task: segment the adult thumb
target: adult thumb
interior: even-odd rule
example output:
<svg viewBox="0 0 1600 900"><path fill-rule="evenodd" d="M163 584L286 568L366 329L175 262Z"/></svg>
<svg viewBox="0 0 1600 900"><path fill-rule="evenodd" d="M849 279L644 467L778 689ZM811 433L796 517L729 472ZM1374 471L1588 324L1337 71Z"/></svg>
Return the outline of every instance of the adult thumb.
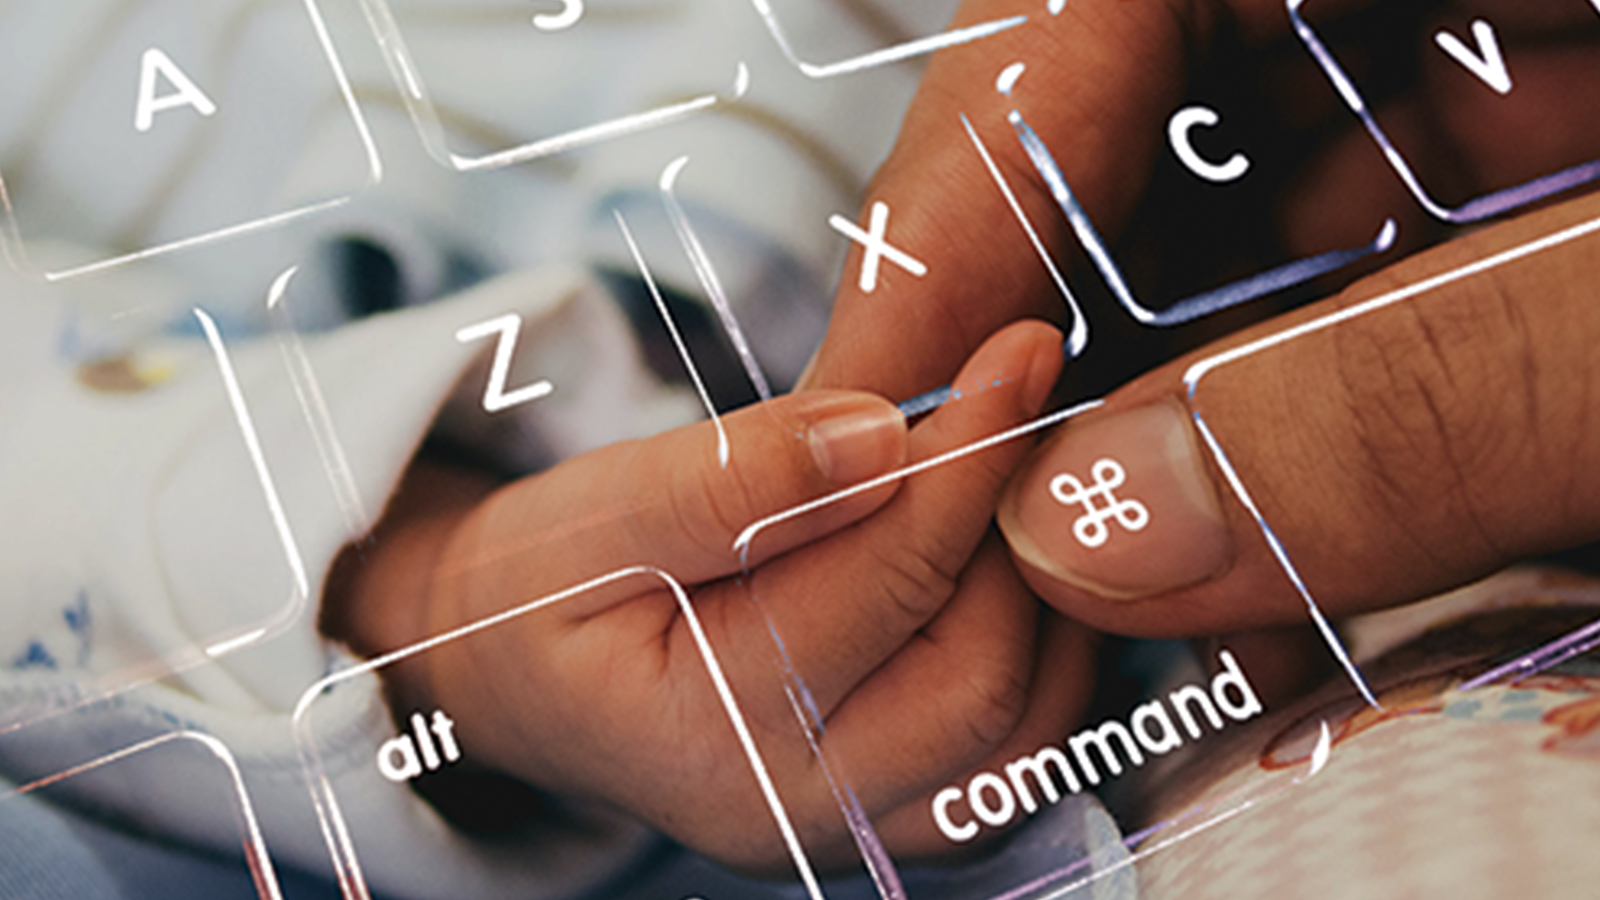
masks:
<svg viewBox="0 0 1600 900"><path fill-rule="evenodd" d="M1072 422L1037 450L1009 486L998 519L1021 569L1040 596L1074 618L1106 630L1150 636L1194 635L1306 620L1306 596L1331 617L1403 603L1471 580L1518 559L1600 539L1600 213L1600 197L1590 197L1511 221L1403 261L1334 297L1156 370L1119 391L1095 414Z"/></svg>

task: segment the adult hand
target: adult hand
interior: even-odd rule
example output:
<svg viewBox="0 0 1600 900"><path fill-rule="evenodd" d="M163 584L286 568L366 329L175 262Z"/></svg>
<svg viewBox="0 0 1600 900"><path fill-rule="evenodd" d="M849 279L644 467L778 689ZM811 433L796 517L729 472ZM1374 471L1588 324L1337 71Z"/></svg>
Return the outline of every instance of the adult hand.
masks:
<svg viewBox="0 0 1600 900"><path fill-rule="evenodd" d="M1065 317L1060 297L958 120L967 115L1050 253L1070 261L1077 240L1003 117L1016 108L1048 146L1095 226L1121 254L1134 220L1163 216L1163 197L1146 193L1157 157L1168 152L1167 122L1195 85L1242 72L1297 150L1297 163L1257 195L1277 246L1240 248L1269 262L1365 243L1387 215L1400 223L1399 255L1450 233L1419 207L1294 36L1282 0L1082 0L1051 16L1034 3L973 0L959 14L963 24L1026 12L1029 24L936 57L898 145L866 199L892 205L894 242L930 262L928 275L865 294L847 279L812 384L863 384L900 396L933 387L987 331L1020 316ZM1600 273L1594 239L1580 239L1216 369L1203 380L1194 401L1325 612L1340 614L1402 602L1460 583L1520 557L1600 538L1594 465L1600 458L1594 343L1600 327L1585 287ZM1523 244L1600 214L1600 203L1585 200L1536 213L1408 259L1326 301L1192 354L1113 393L1105 409L1067 427L1036 455L1009 493L1000 519L1027 579L1050 603L1080 621L1128 634L1205 634L1305 619L1304 607L1194 426L1182 373L1195 361ZM1593 100L1571 91L1600 67L1593 6L1485 1L1404 12L1428 49L1414 67L1385 72L1380 55L1367 54L1374 110L1429 176L1466 198L1600 155ZM1090 549L1070 532L1085 508L1059 502L1048 486L1062 472L1090 483L1092 463L1114 455L1128 472L1123 492L1148 506L1151 523ZM1449 27L1473 48L1468 22L1491 19L1500 51L1513 61L1516 89L1506 98L1426 39L1434 27ZM1397 5L1333 0L1310 5L1333 39L1382 40L1384 30L1368 28ZM996 92L996 77L1014 60L1028 66L1007 97ZM1090 343L1103 339L1112 309L1092 311ZM1168 260L1183 248L1159 245L1142 259ZM1100 279L1082 265L1069 282Z"/></svg>
<svg viewBox="0 0 1600 900"><path fill-rule="evenodd" d="M1225 459L1325 613L1338 617L1436 594L1520 559L1600 539L1600 335L1600 308L1591 297L1600 269L1600 194L1535 213L1409 258L1330 299L1246 331L1142 377L1110 397L1105 407L1051 436L1008 489L999 519L1027 579L1049 602L1078 619L1116 632L1156 636L1205 634L1305 620L1304 607L1218 462ZM1058 502L1048 484L1060 472L1086 477L1094 460L1116 457L1127 471L1122 494L1140 499L1151 515L1148 526L1088 549L1070 534L1082 509ZM1195 364L1236 347L1241 355L1200 376L1192 403L1185 377ZM1195 410L1226 456L1214 456L1190 415ZM1408 290L1434 279L1444 283L1412 296ZM1541 251L1535 243L1553 236L1563 242Z"/></svg>
<svg viewBox="0 0 1600 900"><path fill-rule="evenodd" d="M870 251L855 245L847 260L827 338L806 376L808 387L858 387L902 398L942 385L989 332L1021 317L1041 317L1068 326L1068 307L961 120L982 141L1045 248L1089 307L1089 353L1117 345L1091 362L1101 368L1167 340L1172 331L1128 326L1126 313L1093 297L1101 281L1007 119L1017 111L1048 147L1089 219L1136 278L1183 269L1187 290L1198 290L1293 259L1370 243L1388 217L1398 224L1399 242L1385 260L1453 236L1415 201L1292 29L1284 0L1073 0L1054 15L1036 0L966 0L951 27L1027 15L1021 26L935 55L893 150L868 189L859 219L865 225L880 202L890 211L883 239L927 265L919 278L885 257L870 291L857 276ZM1314 0L1301 8L1342 61L1356 69L1368 104L1428 183L1451 197L1468 198L1600 156L1600 97L1570 90L1600 73L1600 17L1582 0L1530 5L1510 0L1397 4L1358 0ZM1195 95L1213 104L1251 140L1241 147L1256 165L1246 176L1198 202L1151 179L1172 166L1168 121ZM1516 87L1505 98L1427 38L1447 29L1475 53L1470 21L1493 20L1496 51L1510 60ZM1229 221L1210 221L1195 209L1221 197L1235 197ZM1191 348L1209 331L1203 324L1180 337ZM1210 148L1219 161L1236 148Z"/></svg>

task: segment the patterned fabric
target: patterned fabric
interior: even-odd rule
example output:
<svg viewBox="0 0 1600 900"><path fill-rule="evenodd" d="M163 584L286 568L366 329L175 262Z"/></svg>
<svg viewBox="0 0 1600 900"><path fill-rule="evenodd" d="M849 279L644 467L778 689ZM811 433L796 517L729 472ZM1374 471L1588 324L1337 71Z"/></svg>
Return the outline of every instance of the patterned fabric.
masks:
<svg viewBox="0 0 1600 900"><path fill-rule="evenodd" d="M1497 684L1467 692L1457 689L1464 678L1487 668L1484 661L1531 649L1551 621L1574 627L1596 617L1600 586L1571 584L1548 576L1516 575L1447 598L1432 610L1452 617L1368 664L1368 671L1380 673L1382 713L1346 696L1319 695L1258 725L1247 762L1206 783L1194 803L1166 809L1169 819L1181 808L1192 814L1147 841L1138 867L1145 897L1193 900L1291 897L1337 900L1360 898L1591 898L1600 879L1600 857L1592 847L1600 825L1600 665L1581 658L1516 684ZM1313 773L1313 752L1325 721L1333 742L1325 767ZM1399 613L1418 629L1417 610ZM1378 629L1391 644L1395 635L1388 626Z"/></svg>

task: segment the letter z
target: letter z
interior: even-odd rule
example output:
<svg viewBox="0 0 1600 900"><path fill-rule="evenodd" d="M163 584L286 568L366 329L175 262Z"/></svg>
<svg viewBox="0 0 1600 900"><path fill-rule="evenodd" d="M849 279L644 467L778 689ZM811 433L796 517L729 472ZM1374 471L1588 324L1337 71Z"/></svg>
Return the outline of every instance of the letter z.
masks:
<svg viewBox="0 0 1600 900"><path fill-rule="evenodd" d="M502 316L464 327L456 332L456 339L462 343L478 340L498 332L500 334L483 400L483 408L491 413L543 397L553 391L553 385L547 380L540 380L508 393L505 390L513 354L521 324L520 316L509 313Z"/></svg>

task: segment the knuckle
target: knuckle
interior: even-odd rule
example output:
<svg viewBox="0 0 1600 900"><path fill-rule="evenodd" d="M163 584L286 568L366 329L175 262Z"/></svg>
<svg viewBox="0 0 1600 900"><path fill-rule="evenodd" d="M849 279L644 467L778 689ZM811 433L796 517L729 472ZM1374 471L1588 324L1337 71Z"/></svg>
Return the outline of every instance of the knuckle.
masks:
<svg viewBox="0 0 1600 900"><path fill-rule="evenodd" d="M1019 665L1019 658L995 658L969 663L964 668L964 676L953 697L957 718L953 725L963 732L965 738L984 748L996 747L1014 731L1026 711L1031 683L1025 666Z"/></svg>
<svg viewBox="0 0 1600 900"><path fill-rule="evenodd" d="M958 582L959 568L949 561L959 557L937 546L898 543L886 550L879 548L873 552L872 565L868 568L874 581L875 593L887 599L894 615L920 625L931 619L953 595Z"/></svg>
<svg viewBox="0 0 1600 900"><path fill-rule="evenodd" d="M757 494L743 469L737 465L720 468L709 464L675 468L671 480L671 502L680 532L710 556L725 556L732 553L732 544L739 531L757 517Z"/></svg>
<svg viewBox="0 0 1600 900"><path fill-rule="evenodd" d="M971 507L962 511L967 517L982 519L980 512L991 508L1006 483L1017 470L1019 462L1024 458L1033 445L1031 441L1018 441L1014 440L997 447L991 447L974 455L965 461L977 475L980 488Z"/></svg>

